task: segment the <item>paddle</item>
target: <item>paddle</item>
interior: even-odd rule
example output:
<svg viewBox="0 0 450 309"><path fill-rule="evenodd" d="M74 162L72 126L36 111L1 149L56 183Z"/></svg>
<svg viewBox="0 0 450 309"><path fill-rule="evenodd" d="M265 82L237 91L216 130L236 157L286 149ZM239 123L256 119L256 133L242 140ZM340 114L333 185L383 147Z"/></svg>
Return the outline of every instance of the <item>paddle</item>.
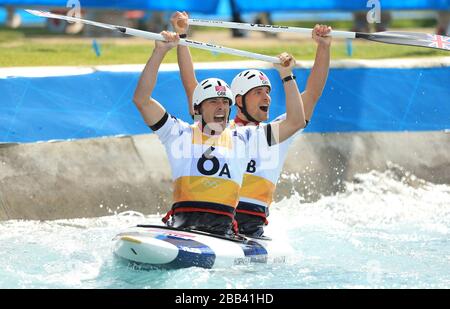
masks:
<svg viewBox="0 0 450 309"><path fill-rule="evenodd" d="M334 30L330 33L331 37L349 39L362 39L390 44L416 46L436 49L450 51L450 37L424 33L406 32L390 32L366 33L342 31L336 31ZM189 25L228 28L246 30L252 30L268 32L283 33L296 33L311 36L313 29L293 27L272 25L242 23L197 19L188 19Z"/></svg>
<svg viewBox="0 0 450 309"><path fill-rule="evenodd" d="M234 235L229 237L229 236L214 234L203 231L188 229L176 228L168 226L152 225L137 225L137 227L148 228L153 228L170 230L175 231L186 232L217 238L223 239L235 242L244 243L246 243L250 240L245 237L246 236L240 235ZM268 240L272 240L268 237L262 238L262 237L259 239Z"/></svg>
<svg viewBox="0 0 450 309"><path fill-rule="evenodd" d="M85 24L120 32L124 34L147 39L165 41L164 37L160 34L135 29L126 27L97 22L78 18L55 14L46 11L30 10L25 10L29 13L36 16L64 20L74 22L80 22ZM280 60L276 57L269 56L250 52L207 43L185 39L180 39L179 45L187 46L200 49L221 53L251 58L272 63L280 63Z"/></svg>

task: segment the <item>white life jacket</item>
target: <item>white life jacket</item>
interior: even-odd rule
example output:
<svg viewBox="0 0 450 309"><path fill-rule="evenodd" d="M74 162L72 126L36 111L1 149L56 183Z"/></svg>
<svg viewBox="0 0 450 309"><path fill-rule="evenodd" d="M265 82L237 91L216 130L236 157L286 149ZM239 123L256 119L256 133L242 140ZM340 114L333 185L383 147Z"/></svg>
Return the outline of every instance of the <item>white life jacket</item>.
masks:
<svg viewBox="0 0 450 309"><path fill-rule="evenodd" d="M173 190L173 202L172 210L166 217L166 221L173 214L180 212L209 212L227 216L234 220L234 213L239 201L239 193L245 170L249 161L251 149L259 148L268 149L266 135L263 127L257 126L232 129L226 128L219 136L208 136L203 134L197 124L191 125L172 116L166 114L157 124L151 127L155 132L165 147L172 170Z"/></svg>
<svg viewBox="0 0 450 309"><path fill-rule="evenodd" d="M250 159L246 167L241 189L239 195L239 204L235 212L257 216L263 218L266 224L269 213L269 207L273 201L273 195L287 155L289 147L293 141L303 130L303 128L286 140L279 144L275 144L265 149L267 151L259 151L256 153L251 153ZM229 127L233 129L237 127L243 127L232 120ZM279 121L285 119L286 115L284 113L273 121ZM247 128L252 126L244 126Z"/></svg>

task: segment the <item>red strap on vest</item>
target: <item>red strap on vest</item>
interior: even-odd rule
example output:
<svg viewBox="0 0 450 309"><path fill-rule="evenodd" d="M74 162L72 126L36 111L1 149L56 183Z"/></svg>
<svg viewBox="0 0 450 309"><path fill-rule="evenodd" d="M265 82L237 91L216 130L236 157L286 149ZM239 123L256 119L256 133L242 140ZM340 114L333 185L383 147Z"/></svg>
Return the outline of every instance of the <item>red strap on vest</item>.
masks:
<svg viewBox="0 0 450 309"><path fill-rule="evenodd" d="M173 211L172 209L168 211L166 215L162 218L162 222L164 223L168 223L167 222L171 217L173 215Z"/></svg>
<svg viewBox="0 0 450 309"><path fill-rule="evenodd" d="M229 217L233 219L234 217L235 216L231 213L211 209L207 209L191 207L185 207L181 208L178 208L174 210L173 214L181 212L204 212L211 213L228 216Z"/></svg>
<svg viewBox="0 0 450 309"><path fill-rule="evenodd" d="M230 213L216 210L212 210L199 208L189 207L184 207L182 208L178 208L174 210L172 209L162 218L162 222L165 223L176 213L189 212L202 212L211 213L228 216L234 220L234 215Z"/></svg>
<svg viewBox="0 0 450 309"><path fill-rule="evenodd" d="M234 121L237 125L246 126L250 123L255 123L253 124L258 125L261 123L257 122L252 122L245 120L242 119L237 116L234 119Z"/></svg>
<svg viewBox="0 0 450 309"><path fill-rule="evenodd" d="M269 223L265 214L264 213L256 212L252 211L244 210L237 209L236 212L239 213L247 214L260 217L264 219L264 224L267 225Z"/></svg>
<svg viewBox="0 0 450 309"><path fill-rule="evenodd" d="M240 234L239 233L238 222L234 219L233 218L232 224L233 230L236 235Z"/></svg>

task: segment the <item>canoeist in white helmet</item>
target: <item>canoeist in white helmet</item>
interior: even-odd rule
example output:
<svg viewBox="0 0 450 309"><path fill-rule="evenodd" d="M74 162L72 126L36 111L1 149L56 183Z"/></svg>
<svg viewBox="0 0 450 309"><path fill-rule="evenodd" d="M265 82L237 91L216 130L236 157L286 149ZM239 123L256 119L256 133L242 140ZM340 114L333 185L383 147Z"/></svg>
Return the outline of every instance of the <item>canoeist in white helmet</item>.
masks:
<svg viewBox="0 0 450 309"><path fill-rule="evenodd" d="M282 170L289 146L294 139L290 138L282 143L270 148L270 152L264 157L257 155L253 155L248 163L244 176L239 198L239 203L236 209L236 218L240 233L251 236L261 236L264 231L263 227L268 223L269 207L272 202L275 187ZM254 126L268 120L271 101L270 95L272 86L267 76L259 70L245 70L236 75L231 84L231 88L235 97L235 103L238 108L236 118L230 122L230 129L239 126ZM327 79L329 69L331 37L326 35L331 32L331 27L320 25L315 25L312 36L318 46L315 61L307 82L306 89L301 95L307 124L311 118L316 104L321 95ZM189 102L191 102L193 91L197 84L191 56L188 48L184 46L178 46L177 52L179 65L183 83ZM177 12L172 15L171 22L176 32L183 36L187 35L188 27L188 16L186 12ZM297 95L297 85L291 72L281 75L287 102ZM275 121L284 119L286 115L280 115ZM190 111L193 115L192 105L190 103Z"/></svg>
<svg viewBox="0 0 450 309"><path fill-rule="evenodd" d="M147 124L158 136L165 147L171 165L174 187L172 208L163 220L173 227L201 230L217 234L226 235L237 233L234 217L239 200L239 193L244 173L250 158L250 150L267 151L271 146L285 141L306 124L300 94L292 94L286 105L287 114L284 120L259 126L228 128L228 120L231 106L234 102L234 97L227 83L217 78L209 78L198 83L192 93L192 110L198 120L192 126L168 114L162 105L151 96L156 83L159 67L167 52L177 44L179 37L177 33L161 32L167 42L156 41L154 50L141 75L133 100ZM279 57L282 64L276 66L282 76L289 75L295 63L292 58L283 55ZM166 99L170 101L170 93Z"/></svg>

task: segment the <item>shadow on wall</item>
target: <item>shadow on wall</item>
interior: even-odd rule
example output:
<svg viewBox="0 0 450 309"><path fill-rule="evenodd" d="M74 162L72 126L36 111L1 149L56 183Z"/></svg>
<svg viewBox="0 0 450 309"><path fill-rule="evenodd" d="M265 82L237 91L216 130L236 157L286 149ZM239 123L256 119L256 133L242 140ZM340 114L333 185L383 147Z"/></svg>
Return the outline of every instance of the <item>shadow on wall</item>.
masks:
<svg viewBox="0 0 450 309"><path fill-rule="evenodd" d="M105 216L133 209L147 214L165 213L171 202L171 187L170 168L164 154L164 148L158 141L148 143L148 136L137 136L117 138L81 140L70 142L9 145L0 146L0 219L55 219Z"/></svg>

